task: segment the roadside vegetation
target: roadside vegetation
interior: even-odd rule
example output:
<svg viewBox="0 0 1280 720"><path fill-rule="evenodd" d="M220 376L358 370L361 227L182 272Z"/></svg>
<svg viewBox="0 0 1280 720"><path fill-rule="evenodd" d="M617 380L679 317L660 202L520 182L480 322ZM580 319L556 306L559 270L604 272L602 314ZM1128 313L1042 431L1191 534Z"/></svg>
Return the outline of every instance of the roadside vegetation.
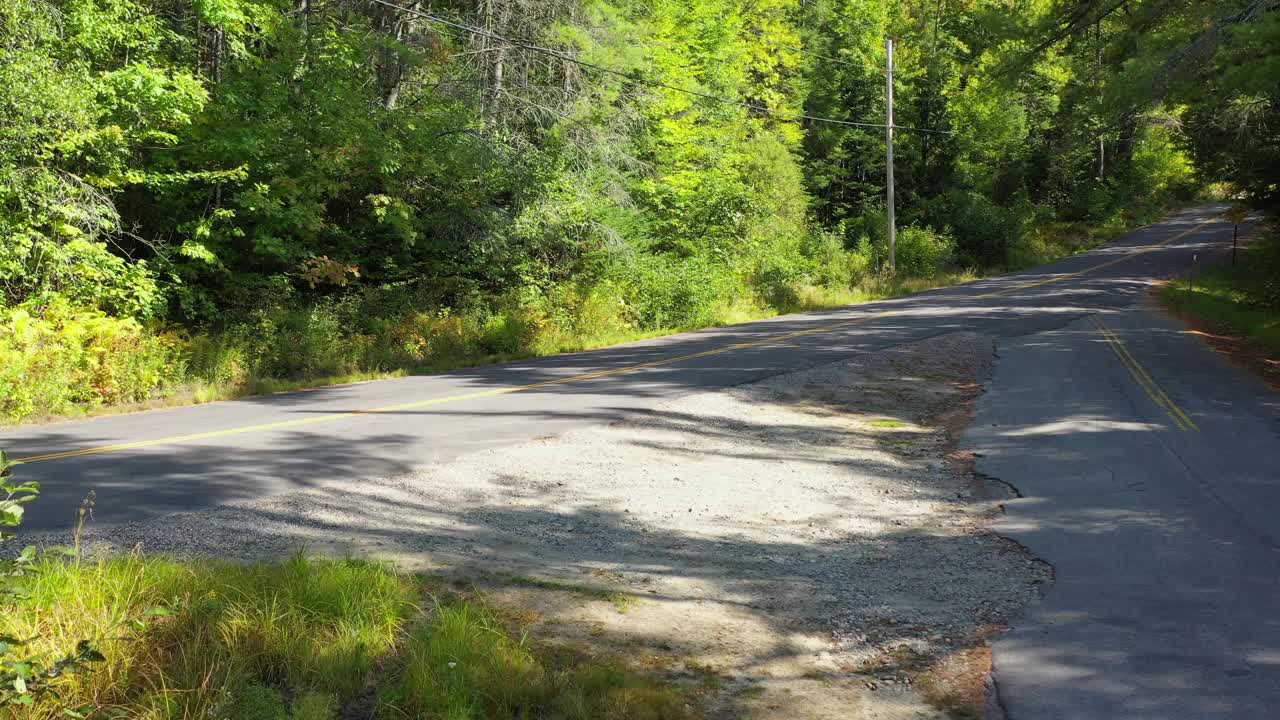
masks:
<svg viewBox="0 0 1280 720"><path fill-rule="evenodd" d="M447 718L451 720L494 720L545 717L568 720L689 718L682 692L629 671L619 662L538 646L478 595L456 595L447 587L368 561L319 559L298 555L283 562L246 565L211 562L187 563L137 554L93 561L49 556L29 567L26 597L6 603L0 634L35 640L22 647L21 658L64 657L83 639L91 639L97 653L74 672L44 681L20 718L65 718L67 709L92 717L167 718L233 717L243 720L337 720L343 707L362 702L377 718ZM12 702L17 698L11 685L0 694Z"/></svg>
<svg viewBox="0 0 1280 720"><path fill-rule="evenodd" d="M1280 358L1280 233L1270 229L1253 243L1242 249L1234 266L1228 261L1211 266L1201 272L1172 281L1161 290L1162 298L1177 310L1192 315L1211 327L1243 338L1266 353L1273 361Z"/></svg>
<svg viewBox="0 0 1280 720"><path fill-rule="evenodd" d="M1144 2L1130 13L1105 13L1095 2L1033 0L1012 13L1000 2L933 3L880 0L643 2L631 0L449 0L429 5L403 4L356 0L319 4L264 0L15 0L0 4L0 423L132 403L178 403L586 348L671 331L880 297L1050 260L1089 246L1190 197L1205 182L1221 180L1261 201L1274 200L1276 167L1275 13L1247 0L1224 3ZM897 37L898 276L885 274L884 131L872 125L884 117L884 37ZM552 55L505 43L503 37L556 49ZM799 120L799 113L854 124Z"/></svg>
<svg viewBox="0 0 1280 720"><path fill-rule="evenodd" d="M59 718L235 718L239 720L338 720L347 708L359 706L366 716L389 719L512 720L537 717L570 720L679 720L693 715L683 690L637 675L618 661L568 649L539 646L522 632L518 619L488 606L480 593L455 591L436 579L402 573L378 562L311 558L301 552L281 562L243 564L213 561L184 562L140 553L94 559L82 558L78 549L30 548L15 552L5 544L0 565L0 716L39 720ZM20 482L0 452L0 525L11 531L20 525L24 507L39 496L39 484Z"/></svg>

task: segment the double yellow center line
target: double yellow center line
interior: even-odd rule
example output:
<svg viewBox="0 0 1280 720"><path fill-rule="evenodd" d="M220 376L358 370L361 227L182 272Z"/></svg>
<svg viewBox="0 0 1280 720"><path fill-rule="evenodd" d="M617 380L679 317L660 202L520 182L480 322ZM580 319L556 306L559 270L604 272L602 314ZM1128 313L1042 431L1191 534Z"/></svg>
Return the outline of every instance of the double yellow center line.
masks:
<svg viewBox="0 0 1280 720"><path fill-rule="evenodd" d="M1213 221L1205 221L1174 235L1162 241L1102 263L1072 272L1053 276L1037 281L1030 282L976 296L979 299L991 298L1056 282L1079 276L1112 266L1135 258L1170 244L1200 230Z"/></svg>
<svg viewBox="0 0 1280 720"><path fill-rule="evenodd" d="M27 463L130 450L165 444L175 444L248 433L324 423L362 416L397 412L448 403L496 396L594 379L706 357L779 342L795 338L829 331L897 314L899 311L884 311L803 330L773 335L759 340L732 344L694 353L534 383L446 396L370 409L326 414L305 418L229 428L218 430L77 449L20 458L16 462Z"/></svg>
<svg viewBox="0 0 1280 720"><path fill-rule="evenodd" d="M1179 429L1185 431L1199 431L1199 427L1155 382L1116 334L1101 319L1095 318L1094 321L1103 337L1126 368L1151 399L1167 413Z"/></svg>
<svg viewBox="0 0 1280 720"><path fill-rule="evenodd" d="M390 413L450 403L496 396L583 381L681 362L779 342L799 337L825 332L898 314L900 311L884 311L804 330L777 334L755 341L731 344L700 352L660 359L654 361L534 383L446 396L370 409L325 414L317 416L99 446L82 448L19 458L18 462L30 463L137 449L160 445L190 442L250 433L326 423L363 416ZM1105 268L1155 250L1200 229L1206 222L1177 234L1161 242L1111 260L1080 270L976 296L980 300L1068 279Z"/></svg>

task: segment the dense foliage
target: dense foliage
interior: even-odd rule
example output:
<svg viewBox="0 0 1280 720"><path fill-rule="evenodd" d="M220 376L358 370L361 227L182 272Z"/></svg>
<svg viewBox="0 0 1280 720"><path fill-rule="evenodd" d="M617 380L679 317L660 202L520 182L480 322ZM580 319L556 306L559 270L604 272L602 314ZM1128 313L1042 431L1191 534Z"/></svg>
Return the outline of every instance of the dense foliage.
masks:
<svg viewBox="0 0 1280 720"><path fill-rule="evenodd" d="M0 419L88 404L137 400L192 380L233 387L261 377L301 377L465 361L485 355L551 351L644 332L714 323L743 308L793 308L806 287L842 291L871 282L885 261L884 129L809 120L801 115L875 125L884 119L884 37L897 37L896 123L935 132L899 130L897 169L902 271L925 276L950 267L1007 267L1043 259L1045 229L1064 222L1103 223L1184 199L1206 182L1223 181L1266 202L1280 195L1280 18L1275 0L698 0L8 0L0 5L0 328Z"/></svg>

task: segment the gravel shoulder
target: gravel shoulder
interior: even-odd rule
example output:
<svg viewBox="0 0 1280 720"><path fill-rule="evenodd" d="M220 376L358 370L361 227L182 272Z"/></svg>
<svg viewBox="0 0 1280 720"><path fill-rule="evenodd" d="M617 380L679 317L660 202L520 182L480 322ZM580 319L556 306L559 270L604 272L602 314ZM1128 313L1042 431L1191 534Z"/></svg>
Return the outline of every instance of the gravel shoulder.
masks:
<svg viewBox="0 0 1280 720"><path fill-rule="evenodd" d="M522 609L525 627L534 637L610 653L695 686L710 718L918 718L974 715L982 710L988 638L1049 579L1048 568L988 529L1005 491L985 485L954 445L993 358L992 338L972 333L954 333L732 389L688 396L622 422L465 457L408 476L354 481L135 524L87 530L86 542L97 548L250 559L277 556L304 546L315 552L379 556L474 587L495 603Z"/></svg>

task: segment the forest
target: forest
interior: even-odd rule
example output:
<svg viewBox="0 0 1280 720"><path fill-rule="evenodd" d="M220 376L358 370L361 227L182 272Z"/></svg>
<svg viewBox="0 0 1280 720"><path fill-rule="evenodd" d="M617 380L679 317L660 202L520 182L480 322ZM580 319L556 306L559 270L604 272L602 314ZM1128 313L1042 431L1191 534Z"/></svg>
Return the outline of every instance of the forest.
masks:
<svg viewBox="0 0 1280 720"><path fill-rule="evenodd" d="M1263 207L1280 201L1280 13L1275 0L32 0L0 1L0 423L160 399L197 401L316 382L434 369L584 348L653 334L877 297L1050 261L1200 198L1232 196ZM897 267L888 271L885 180L886 38L894 38Z"/></svg>

